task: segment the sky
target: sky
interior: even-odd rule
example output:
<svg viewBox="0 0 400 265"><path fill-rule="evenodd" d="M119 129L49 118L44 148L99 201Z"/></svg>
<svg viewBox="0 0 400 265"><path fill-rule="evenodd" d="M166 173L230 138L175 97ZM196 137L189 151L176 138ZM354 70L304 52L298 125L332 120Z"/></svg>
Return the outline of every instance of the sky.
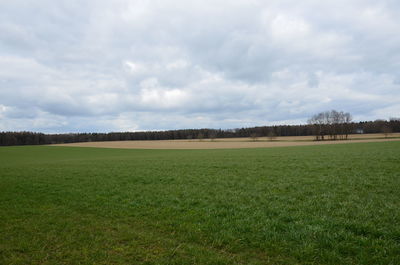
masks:
<svg viewBox="0 0 400 265"><path fill-rule="evenodd" d="M352 113L355 121L382 119L400 116L400 0L304 0L300 1L210 0L92 0L0 0L0 131L33 131L50 133L132 131L195 128L232 128L286 124L304 124L314 113L333 109Z"/></svg>

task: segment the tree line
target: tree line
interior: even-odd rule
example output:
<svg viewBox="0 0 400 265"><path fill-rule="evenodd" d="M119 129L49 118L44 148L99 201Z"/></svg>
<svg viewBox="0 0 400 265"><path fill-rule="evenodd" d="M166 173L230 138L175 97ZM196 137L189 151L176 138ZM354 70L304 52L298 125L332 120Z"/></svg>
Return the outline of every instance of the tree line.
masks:
<svg viewBox="0 0 400 265"><path fill-rule="evenodd" d="M249 137L253 138L267 136L303 136L314 135L318 136L318 140L328 139L345 139L349 133L383 133L400 132L400 119L381 120L358 122L345 122L349 119L345 117L343 122L340 118L338 124L336 114L330 116L325 113L325 115L312 117L308 124L300 125L288 125L266 126L221 130L223 129L190 129L159 131L127 132L93 133L76 133L54 134L48 134L33 132L0 132L0 146L23 145L36 145L66 143L100 141L148 140L196 139L201 140L207 138L212 140L218 138Z"/></svg>

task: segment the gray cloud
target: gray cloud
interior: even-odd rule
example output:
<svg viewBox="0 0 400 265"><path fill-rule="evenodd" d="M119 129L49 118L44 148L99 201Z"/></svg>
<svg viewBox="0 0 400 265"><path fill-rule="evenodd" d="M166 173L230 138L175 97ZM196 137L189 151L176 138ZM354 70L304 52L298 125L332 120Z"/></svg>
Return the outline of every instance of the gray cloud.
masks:
<svg viewBox="0 0 400 265"><path fill-rule="evenodd" d="M389 0L376 2L371 0L335 1L230 1L129 1L125 0L107 1L16 1L1 3L0 16L0 130L32 130L50 132L144 130L210 127L228 128L269 124L304 123L313 113L333 108L350 112L359 120L400 116L400 90L399 73L400 21L397 16L400 6L398 2Z"/></svg>

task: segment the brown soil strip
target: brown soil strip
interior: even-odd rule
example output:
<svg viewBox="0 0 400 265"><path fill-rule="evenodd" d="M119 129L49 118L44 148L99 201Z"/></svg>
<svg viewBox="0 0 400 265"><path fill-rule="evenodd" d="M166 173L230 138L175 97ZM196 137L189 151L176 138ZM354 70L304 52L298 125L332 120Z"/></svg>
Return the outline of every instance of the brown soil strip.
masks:
<svg viewBox="0 0 400 265"><path fill-rule="evenodd" d="M245 148L266 148L271 147L294 146L316 145L331 144L339 144L367 142L400 141L400 138L386 138L381 134L369 134L365 135L350 135L349 140L333 141L313 141L314 138L310 136L304 136L278 137L270 142L267 137L260 137L256 142L248 138L231 138L215 139L213 142L209 139L199 140L170 140L148 141L115 141L93 142L89 142L65 144L56 144L52 146L68 146L89 147L112 148L141 149L222 149ZM390 137L400 137L400 133L390 135Z"/></svg>

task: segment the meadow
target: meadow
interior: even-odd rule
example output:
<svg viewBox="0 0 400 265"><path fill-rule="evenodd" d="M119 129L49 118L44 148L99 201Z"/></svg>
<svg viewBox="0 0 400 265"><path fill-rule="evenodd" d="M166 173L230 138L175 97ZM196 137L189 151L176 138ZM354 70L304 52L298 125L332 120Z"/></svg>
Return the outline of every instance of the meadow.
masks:
<svg viewBox="0 0 400 265"><path fill-rule="evenodd" d="M244 149L186 150L154 150L40 146L0 147L0 264L364 264L400 264L400 141L389 142Z"/></svg>

